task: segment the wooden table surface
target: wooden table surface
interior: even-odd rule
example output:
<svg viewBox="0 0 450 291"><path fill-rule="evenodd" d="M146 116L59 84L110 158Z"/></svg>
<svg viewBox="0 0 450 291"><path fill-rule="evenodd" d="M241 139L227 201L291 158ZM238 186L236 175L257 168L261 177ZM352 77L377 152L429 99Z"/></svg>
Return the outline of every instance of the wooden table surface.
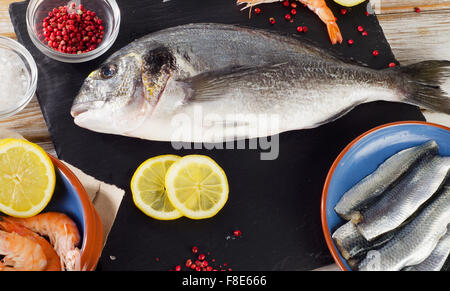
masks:
<svg viewBox="0 0 450 291"><path fill-rule="evenodd" d="M379 20L396 57L403 65L424 60L435 59L443 59L450 60L450 0L372 0L372 2L379 6ZM10 118L0 121L0 127L15 130L29 140L40 145L51 154L55 154L52 142L41 112L37 99L33 98L29 105L20 113ZM8 10L9 4L18 0L0 0L0 35L12 38L16 38L9 16ZM425 112L428 121L439 123L450 126L450 117L445 115ZM417 14L414 7L420 7L422 12Z"/></svg>

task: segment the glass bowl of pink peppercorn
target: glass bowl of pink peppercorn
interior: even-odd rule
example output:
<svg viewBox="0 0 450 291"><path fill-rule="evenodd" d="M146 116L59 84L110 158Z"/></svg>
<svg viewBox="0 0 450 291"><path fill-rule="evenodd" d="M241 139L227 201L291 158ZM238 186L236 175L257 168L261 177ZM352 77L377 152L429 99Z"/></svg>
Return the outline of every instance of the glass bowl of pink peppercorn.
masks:
<svg viewBox="0 0 450 291"><path fill-rule="evenodd" d="M59 0L31 0L28 6L26 14L27 29L30 37L35 46L44 54L51 58L62 62L71 63L82 63L97 58L106 52L113 44L117 38L119 32L121 19L120 10L115 0L89 0L81 1Z"/></svg>

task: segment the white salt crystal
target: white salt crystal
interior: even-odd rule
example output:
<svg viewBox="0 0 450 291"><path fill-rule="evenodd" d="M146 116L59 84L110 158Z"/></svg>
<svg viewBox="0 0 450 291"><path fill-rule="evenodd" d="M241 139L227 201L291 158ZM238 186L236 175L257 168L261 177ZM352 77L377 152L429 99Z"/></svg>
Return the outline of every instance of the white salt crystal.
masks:
<svg viewBox="0 0 450 291"><path fill-rule="evenodd" d="M23 102L26 97L25 95L29 84L30 76L22 59L17 54L10 50L4 48L0 48L0 111L10 110L17 106L18 104Z"/></svg>

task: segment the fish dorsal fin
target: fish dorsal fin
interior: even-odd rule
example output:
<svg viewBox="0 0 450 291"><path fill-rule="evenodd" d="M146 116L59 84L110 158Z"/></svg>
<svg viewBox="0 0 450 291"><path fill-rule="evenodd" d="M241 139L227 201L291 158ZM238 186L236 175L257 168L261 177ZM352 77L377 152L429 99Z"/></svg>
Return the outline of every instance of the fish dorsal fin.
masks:
<svg viewBox="0 0 450 291"><path fill-rule="evenodd" d="M265 73L279 69L284 63L280 64L254 67L248 66L233 66L218 70L205 72L184 80L178 80L184 84L187 92L186 102L193 102L212 101L223 97L228 90L233 87L233 83L236 83L246 76L251 75Z"/></svg>

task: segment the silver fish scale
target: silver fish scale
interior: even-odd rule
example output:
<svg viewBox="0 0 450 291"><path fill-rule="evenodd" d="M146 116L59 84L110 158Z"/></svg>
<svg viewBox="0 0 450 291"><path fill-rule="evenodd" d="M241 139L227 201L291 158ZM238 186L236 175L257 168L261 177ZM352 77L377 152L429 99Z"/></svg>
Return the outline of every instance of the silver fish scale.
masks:
<svg viewBox="0 0 450 291"><path fill-rule="evenodd" d="M436 200L430 204L414 219L397 233L393 239L377 251L369 252L366 257L359 265L359 270L364 271L398 271L408 266L416 265L422 262L430 255L437 245L439 241L447 232L447 227L450 222L450 187L447 180L446 184L440 191Z"/></svg>
<svg viewBox="0 0 450 291"><path fill-rule="evenodd" d="M398 227L410 217L429 199L433 196L442 184L449 172L450 166L450 157L442 157L436 156L425 158L394 186L385 193L374 205L370 206L367 210L362 212L362 221L357 224L357 228L366 239L370 241L385 233L393 230Z"/></svg>
<svg viewBox="0 0 450 291"><path fill-rule="evenodd" d="M406 268L405 271L440 271L444 265L450 253L450 230L449 228L445 236L441 238L437 246L432 253L426 260L421 263L417 265Z"/></svg>
<svg viewBox="0 0 450 291"><path fill-rule="evenodd" d="M389 158L384 162L371 174L366 177L346 192L336 206L335 210L343 219L350 220L355 212L363 209L371 202L378 197L383 194L385 190L404 174L410 170L411 166L426 155L431 154L437 154L439 149L438 144L434 141L430 141L422 145L406 149L401 151Z"/></svg>

